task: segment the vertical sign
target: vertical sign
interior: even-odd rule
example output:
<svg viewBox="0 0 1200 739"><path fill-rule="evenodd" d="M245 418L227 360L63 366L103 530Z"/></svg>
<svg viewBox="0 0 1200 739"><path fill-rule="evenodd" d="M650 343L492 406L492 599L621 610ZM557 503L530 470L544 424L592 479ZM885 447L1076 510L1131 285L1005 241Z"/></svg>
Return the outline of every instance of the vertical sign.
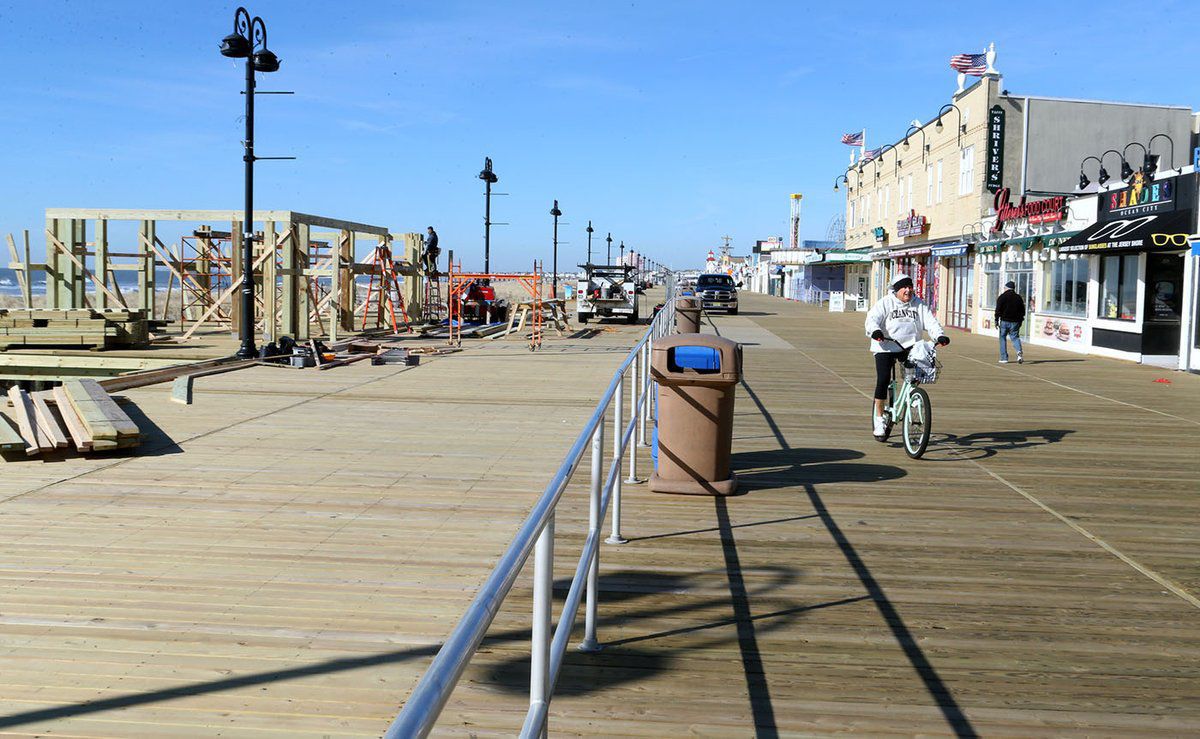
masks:
<svg viewBox="0 0 1200 739"><path fill-rule="evenodd" d="M989 192L995 193L1003 187L1004 128L1005 124L1005 112L998 104L992 106L989 112L988 123L986 186Z"/></svg>

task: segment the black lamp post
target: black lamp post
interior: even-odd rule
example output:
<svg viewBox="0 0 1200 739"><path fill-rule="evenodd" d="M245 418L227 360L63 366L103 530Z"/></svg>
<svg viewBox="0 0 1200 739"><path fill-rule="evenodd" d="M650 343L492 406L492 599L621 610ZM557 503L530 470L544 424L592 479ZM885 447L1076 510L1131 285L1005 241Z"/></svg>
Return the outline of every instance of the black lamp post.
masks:
<svg viewBox="0 0 1200 739"><path fill-rule="evenodd" d="M553 271L552 284L552 296L557 299L557 249L558 243L557 238L558 224L558 220L562 213L558 206L558 201L554 200L552 208L549 213L554 217L553 236L553 250L552 267Z"/></svg>
<svg viewBox="0 0 1200 739"><path fill-rule="evenodd" d="M587 264L590 265L592 256L591 254L592 248L592 235L594 231L590 219L586 230L588 242L587 253Z"/></svg>
<svg viewBox="0 0 1200 739"><path fill-rule="evenodd" d="M624 267L624 254L625 246L622 239L620 243L620 259L619 263Z"/></svg>
<svg viewBox="0 0 1200 739"><path fill-rule="evenodd" d="M612 262L611 257L611 243L612 241L611 232L609 232L606 238L607 245L606 260L606 266L611 265Z"/></svg>
<svg viewBox="0 0 1200 739"><path fill-rule="evenodd" d="M490 226L492 225L490 219L490 202L492 185L498 181L498 176L493 172L492 161L489 157L485 157L485 162L484 169L479 173L478 177L485 182L485 254L484 273L490 274Z"/></svg>
<svg viewBox="0 0 1200 739"><path fill-rule="evenodd" d="M239 331L241 344L236 356L244 359L255 358L258 353L255 344L254 321L253 240L253 166L256 159L254 152L254 116L255 72L276 72L281 62L267 47L267 34L264 22L257 16L252 18L244 7L238 7L235 12L234 31L222 40L220 52L225 57L246 60L244 165L245 211L243 225L241 298Z"/></svg>

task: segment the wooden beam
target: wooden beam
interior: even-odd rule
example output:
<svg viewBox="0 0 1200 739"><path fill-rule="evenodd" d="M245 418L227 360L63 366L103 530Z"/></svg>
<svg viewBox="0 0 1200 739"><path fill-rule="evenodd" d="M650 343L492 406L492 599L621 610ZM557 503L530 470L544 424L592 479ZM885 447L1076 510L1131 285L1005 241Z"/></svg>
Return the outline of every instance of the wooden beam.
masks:
<svg viewBox="0 0 1200 739"><path fill-rule="evenodd" d="M31 277L27 274L28 266L26 261L21 268L15 270L23 298L28 295L28 282ZM20 261L18 253L14 239L11 233L5 235L13 263ZM31 304L26 299L25 308L32 308Z"/></svg>
<svg viewBox="0 0 1200 739"><path fill-rule="evenodd" d="M180 342L188 340L197 329L214 314L223 302L230 297L241 288L241 284L239 280L235 280L202 315L198 321L179 339ZM268 251L264 251L252 266L253 269L257 269L264 259L272 254Z"/></svg>
<svg viewBox="0 0 1200 739"><path fill-rule="evenodd" d="M102 291L114 300L120 302L122 298L118 298L107 286L100 282L96 276L84 266L82 262L59 241L50 230L46 231L48 242L62 253L87 277Z"/></svg>
<svg viewBox="0 0 1200 739"><path fill-rule="evenodd" d="M66 448L69 444L52 413L43 395L38 392L29 396L33 405L35 418L39 429L52 443L55 448Z"/></svg>
<svg viewBox="0 0 1200 739"><path fill-rule="evenodd" d="M31 404L27 395L19 386L14 385L7 392L14 409L14 417L17 422L19 432L25 443L25 452L27 456L35 456L42 451Z"/></svg>
<svg viewBox="0 0 1200 739"><path fill-rule="evenodd" d="M57 219L134 221L184 221L207 222L241 220L244 216L243 210L105 209L83 208L48 208L45 212L46 218ZM286 210L254 211L253 221L293 222L336 230L349 230L356 233L386 236L389 230L385 227Z"/></svg>
<svg viewBox="0 0 1200 739"><path fill-rule="evenodd" d="M84 426L80 418L74 409L64 388L60 385L54 388L52 393L55 400L57 409L75 445L77 451L82 452L91 450L93 443L93 439Z"/></svg>

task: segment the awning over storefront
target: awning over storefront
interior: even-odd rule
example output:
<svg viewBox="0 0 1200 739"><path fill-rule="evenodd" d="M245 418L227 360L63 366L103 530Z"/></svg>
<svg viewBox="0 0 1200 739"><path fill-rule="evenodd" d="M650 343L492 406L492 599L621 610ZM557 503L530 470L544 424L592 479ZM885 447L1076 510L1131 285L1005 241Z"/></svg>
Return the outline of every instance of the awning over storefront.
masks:
<svg viewBox="0 0 1200 739"><path fill-rule="evenodd" d="M976 245L976 249L979 254L990 254L1000 252L1008 248L1018 248L1024 250L1028 250L1038 246L1046 248L1057 248L1081 232L1067 232L1050 235L1041 235L983 242Z"/></svg>
<svg viewBox="0 0 1200 739"><path fill-rule="evenodd" d="M815 255L821 258L813 261L826 265L838 265L864 263L869 263L872 259L871 254L864 252L856 252L834 250Z"/></svg>
<svg viewBox="0 0 1200 739"><path fill-rule="evenodd" d="M962 256L969 250L969 244L952 244L935 247L931 249L931 255L936 258Z"/></svg>
<svg viewBox="0 0 1200 739"><path fill-rule="evenodd" d="M1179 210L1131 217L1095 224L1073 236L1058 247L1060 253L1093 251L1163 249L1186 247L1187 235L1193 233L1195 224L1191 210Z"/></svg>

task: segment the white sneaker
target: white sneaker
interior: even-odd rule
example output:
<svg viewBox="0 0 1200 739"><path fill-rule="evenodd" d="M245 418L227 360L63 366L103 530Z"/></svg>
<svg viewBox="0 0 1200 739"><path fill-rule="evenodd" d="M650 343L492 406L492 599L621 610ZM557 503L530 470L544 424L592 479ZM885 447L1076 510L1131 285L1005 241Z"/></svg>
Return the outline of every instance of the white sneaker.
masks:
<svg viewBox="0 0 1200 739"><path fill-rule="evenodd" d="M1018 364L1023 364L1023 355L1019 353L1018 352L1017 358L1016 360Z"/></svg>
<svg viewBox="0 0 1200 739"><path fill-rule="evenodd" d="M1009 360L1005 359L1000 359L998 363L1001 364L1005 364L1009 363Z"/></svg>
<svg viewBox="0 0 1200 739"><path fill-rule="evenodd" d="M885 418L882 416L873 416L873 434L877 437L884 436L887 432Z"/></svg>

